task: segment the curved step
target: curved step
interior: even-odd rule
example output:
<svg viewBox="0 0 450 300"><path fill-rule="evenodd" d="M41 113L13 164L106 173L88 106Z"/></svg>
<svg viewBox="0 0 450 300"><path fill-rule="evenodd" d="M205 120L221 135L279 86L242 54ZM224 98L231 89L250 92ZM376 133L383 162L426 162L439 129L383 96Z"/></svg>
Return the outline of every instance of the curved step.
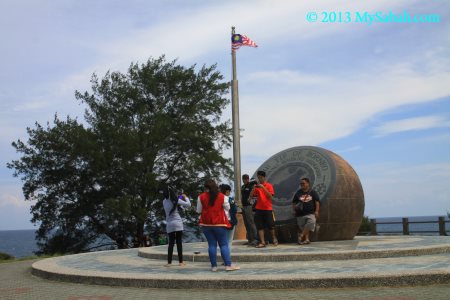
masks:
<svg viewBox="0 0 450 300"><path fill-rule="evenodd" d="M265 261L242 262L238 259L239 255L233 256L233 260L241 266L241 270L229 272L220 267L218 272L211 272L209 262L198 261L194 255L194 262L185 257L187 265L183 267L176 266L165 267L166 260L145 258L137 255L150 248L119 250L95 252L44 259L32 264L32 274L48 279L89 284L160 288L206 289L211 288L250 289L268 289L335 287L392 286L450 283L450 253L446 250L439 254L415 255L400 257L366 258L339 260L325 260ZM336 248L346 248L337 242L334 250L338 252L378 250L395 252L400 247L413 249L433 246L437 249L445 249L445 245L450 246L450 238L446 237L388 237L358 238L356 248L352 250L346 249L340 250ZM249 248L235 243L233 253L259 250L255 255L269 257L284 252L285 257L291 250L288 245L262 249ZM324 255L331 255L329 246L317 244L308 249L310 256L322 251ZM202 246L205 252L205 243L184 244L186 250ZM167 252L167 245L152 248L156 252Z"/></svg>

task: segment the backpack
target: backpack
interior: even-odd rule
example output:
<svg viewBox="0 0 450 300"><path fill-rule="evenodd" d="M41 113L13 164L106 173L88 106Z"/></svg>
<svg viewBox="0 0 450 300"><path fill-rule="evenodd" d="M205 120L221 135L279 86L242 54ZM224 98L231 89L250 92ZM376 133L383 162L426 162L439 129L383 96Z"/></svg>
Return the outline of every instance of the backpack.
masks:
<svg viewBox="0 0 450 300"><path fill-rule="evenodd" d="M238 222L237 219L237 205L236 205L233 197L229 197L230 208L229 212L230 216L230 223L232 226L236 226Z"/></svg>

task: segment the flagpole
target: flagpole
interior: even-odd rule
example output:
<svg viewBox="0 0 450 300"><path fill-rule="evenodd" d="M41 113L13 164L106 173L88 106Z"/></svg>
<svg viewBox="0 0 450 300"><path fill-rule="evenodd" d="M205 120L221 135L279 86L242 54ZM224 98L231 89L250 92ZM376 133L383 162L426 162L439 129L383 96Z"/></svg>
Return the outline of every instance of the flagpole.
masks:
<svg viewBox="0 0 450 300"><path fill-rule="evenodd" d="M241 170L240 147L240 136L239 113L239 105L238 86L238 82L236 76L236 50L232 49L232 80L231 84L232 90L232 116L233 138L233 151L234 173L235 202L238 206L242 206L240 189L241 179ZM232 37L235 33L235 28L233 25L232 30Z"/></svg>

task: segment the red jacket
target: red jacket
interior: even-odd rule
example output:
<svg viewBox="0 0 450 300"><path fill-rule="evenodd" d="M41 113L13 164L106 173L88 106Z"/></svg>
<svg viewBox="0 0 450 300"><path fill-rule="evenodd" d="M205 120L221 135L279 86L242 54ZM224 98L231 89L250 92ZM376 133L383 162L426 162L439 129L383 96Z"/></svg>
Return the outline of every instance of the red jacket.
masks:
<svg viewBox="0 0 450 300"><path fill-rule="evenodd" d="M225 211L223 207L224 201L224 194L219 193L214 203L214 207L209 205L209 192L205 192L200 194L199 198L201 202L202 206L202 210L200 219L199 224L202 226L220 226L229 228L231 225L227 217L226 216Z"/></svg>

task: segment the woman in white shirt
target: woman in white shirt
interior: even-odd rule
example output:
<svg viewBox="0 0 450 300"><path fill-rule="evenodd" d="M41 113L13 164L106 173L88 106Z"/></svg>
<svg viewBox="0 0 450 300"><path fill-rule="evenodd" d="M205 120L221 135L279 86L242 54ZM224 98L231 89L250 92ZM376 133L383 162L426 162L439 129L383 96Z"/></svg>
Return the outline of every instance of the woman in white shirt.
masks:
<svg viewBox="0 0 450 300"><path fill-rule="evenodd" d="M166 219L166 231L169 237L168 254L168 262L165 266L169 267L172 265L173 249L176 242L179 264L179 266L186 266L185 262L183 261L182 244L182 233L184 229L182 219L179 213L179 209L192 206L189 199L184 193L177 198L173 190L169 187L163 191L164 197L163 206L165 211Z"/></svg>

